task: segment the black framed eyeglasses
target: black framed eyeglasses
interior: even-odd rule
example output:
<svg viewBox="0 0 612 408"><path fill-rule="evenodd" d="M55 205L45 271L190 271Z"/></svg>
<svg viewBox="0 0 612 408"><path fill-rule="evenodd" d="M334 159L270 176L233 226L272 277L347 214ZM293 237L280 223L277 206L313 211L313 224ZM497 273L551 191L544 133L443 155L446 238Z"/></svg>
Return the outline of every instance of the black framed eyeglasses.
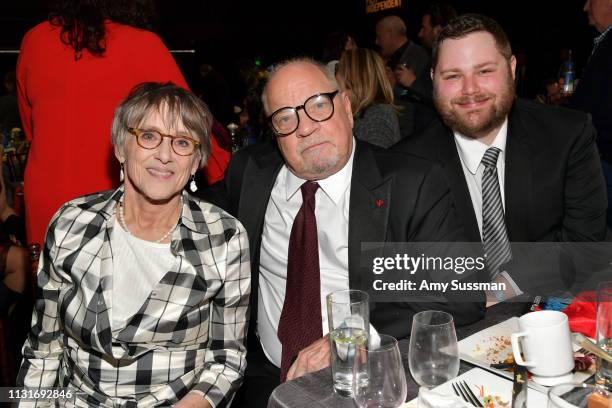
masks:
<svg viewBox="0 0 612 408"><path fill-rule="evenodd" d="M316 122L322 122L331 118L334 113L334 107L333 98L339 93L339 89L332 92L314 94L306 100L303 105L292 107L284 107L277 110L270 115L267 119L274 132L279 136L286 136L294 132L299 126L300 121L299 114L299 110L304 110L305 114L312 120Z"/></svg>
<svg viewBox="0 0 612 408"><path fill-rule="evenodd" d="M188 156L193 154L200 145L200 142L188 136L176 136L164 134L156 130L142 129L127 127L128 132L136 137L137 144L142 148L150 150L157 148L162 142L164 138L170 138L172 150L178 155L183 156Z"/></svg>

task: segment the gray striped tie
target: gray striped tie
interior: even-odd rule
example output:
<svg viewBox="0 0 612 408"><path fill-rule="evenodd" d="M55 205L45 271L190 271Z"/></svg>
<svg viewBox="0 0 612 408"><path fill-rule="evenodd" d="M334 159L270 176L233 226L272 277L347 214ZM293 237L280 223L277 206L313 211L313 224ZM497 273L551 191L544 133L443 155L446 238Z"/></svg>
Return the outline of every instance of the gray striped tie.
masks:
<svg viewBox="0 0 612 408"><path fill-rule="evenodd" d="M485 167L482 178L482 224L483 240L486 259L490 272L490 276L492 280L501 272L500 267L512 258L510 245L506 228L496 165L501 150L495 147L490 147L483 156L482 163Z"/></svg>

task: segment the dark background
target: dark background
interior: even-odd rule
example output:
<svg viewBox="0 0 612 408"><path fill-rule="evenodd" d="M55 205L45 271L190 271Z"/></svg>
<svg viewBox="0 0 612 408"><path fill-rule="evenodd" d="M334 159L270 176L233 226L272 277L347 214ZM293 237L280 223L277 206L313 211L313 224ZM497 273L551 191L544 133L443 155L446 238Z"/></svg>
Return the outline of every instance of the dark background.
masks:
<svg viewBox="0 0 612 408"><path fill-rule="evenodd" d="M224 74L230 83L236 80L238 67L247 59L258 58L264 67L283 57L299 55L319 56L326 34L335 30L346 30L354 36L360 46L374 47L374 28L376 20L386 14L397 14L406 21L410 35L415 40L420 26L421 13L428 0L402 0L402 8L367 16L365 12L365 0L247 1L223 0L158 0L158 19L155 30L170 49L196 49L196 54L174 54L188 81L192 83L198 64L208 62ZM578 73L588 57L596 31L588 25L586 15L582 10L584 0L533 0L529 1L457 0L451 2L459 12L480 12L498 20L509 35L515 54L522 55L525 67L525 80L518 93L532 98L541 88L543 79L556 76L561 59L560 50L567 47L573 50ZM1 0L0 5L0 50L17 49L25 32L47 16L48 0ZM17 54L0 54L0 73L13 70L16 62Z"/></svg>

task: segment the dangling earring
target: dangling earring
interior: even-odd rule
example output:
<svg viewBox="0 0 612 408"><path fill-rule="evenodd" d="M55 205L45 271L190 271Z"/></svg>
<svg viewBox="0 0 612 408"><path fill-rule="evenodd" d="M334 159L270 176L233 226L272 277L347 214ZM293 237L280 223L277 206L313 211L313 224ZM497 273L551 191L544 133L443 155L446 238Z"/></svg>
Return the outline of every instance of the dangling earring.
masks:
<svg viewBox="0 0 612 408"><path fill-rule="evenodd" d="M120 182L123 182L124 180L124 163L121 163L120 166Z"/></svg>
<svg viewBox="0 0 612 408"><path fill-rule="evenodd" d="M198 189L197 185L195 181L195 177L193 174L191 177L190 185L189 183L189 188L191 192L195 193Z"/></svg>

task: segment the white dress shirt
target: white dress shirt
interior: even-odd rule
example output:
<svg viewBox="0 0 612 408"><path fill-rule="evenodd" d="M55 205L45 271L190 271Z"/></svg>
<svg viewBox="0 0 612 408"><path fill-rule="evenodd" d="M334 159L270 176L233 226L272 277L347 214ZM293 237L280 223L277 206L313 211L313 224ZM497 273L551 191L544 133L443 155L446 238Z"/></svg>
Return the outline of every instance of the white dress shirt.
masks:
<svg viewBox="0 0 612 408"><path fill-rule="evenodd" d="M306 181L297 177L284 165L276 179L266 211L260 254L258 299L258 316L257 329L264 352L270 361L280 367L281 363L282 347L277 335L278 326L284 302L287 278L288 250L291 231L294 220L302 204L301 185ZM322 330L325 335L328 331L326 304L326 295L332 291L349 289L348 264L348 236L350 191L355 145L353 138L351 155L345 166L339 171L326 179L317 181L320 187L315 194L320 273Z"/></svg>
<svg viewBox="0 0 612 408"><path fill-rule="evenodd" d="M482 178L484 170L484 166L481 162L484 155L488 148L492 147L496 147L501 150L497 162L497 171L502 203L505 212L505 195L504 191L505 159L508 121L506 118L492 144L488 145L474 138L463 135L457 132L454 132L455 141L465 177L482 239Z"/></svg>
<svg viewBox="0 0 612 408"><path fill-rule="evenodd" d="M488 145L476 139L454 132L455 141L465 177L473 206L482 241L482 178L484 171L484 166L481 162L484 155L490 147L496 147L501 150L496 164L503 209L505 214L505 161L508 123L507 117L501 127L492 144ZM500 274L511 286L515 294L519 295L523 293L511 277L506 271L502 271Z"/></svg>

